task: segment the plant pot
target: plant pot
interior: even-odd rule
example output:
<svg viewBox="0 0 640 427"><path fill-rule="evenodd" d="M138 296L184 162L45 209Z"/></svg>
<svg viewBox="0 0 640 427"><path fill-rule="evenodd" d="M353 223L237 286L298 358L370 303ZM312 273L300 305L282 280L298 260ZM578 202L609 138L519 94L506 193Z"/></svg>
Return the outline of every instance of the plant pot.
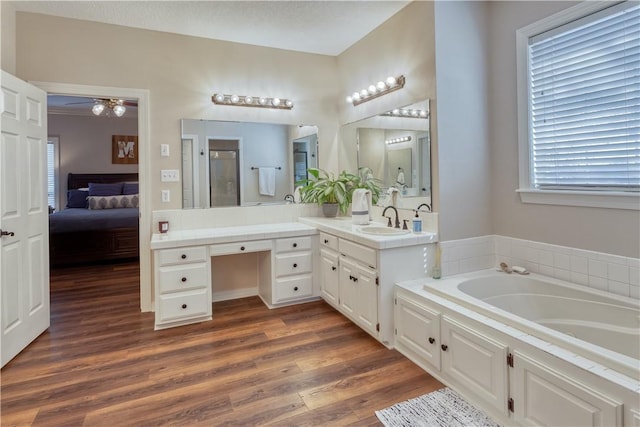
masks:
<svg viewBox="0 0 640 427"><path fill-rule="evenodd" d="M337 203L323 203L322 206L322 210L325 217L336 217L338 212L339 206Z"/></svg>

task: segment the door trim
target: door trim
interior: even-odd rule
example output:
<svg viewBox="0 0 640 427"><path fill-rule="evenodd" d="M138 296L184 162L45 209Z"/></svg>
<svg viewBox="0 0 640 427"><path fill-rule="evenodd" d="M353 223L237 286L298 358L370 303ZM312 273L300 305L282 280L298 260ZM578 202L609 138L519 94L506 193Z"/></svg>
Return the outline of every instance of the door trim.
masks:
<svg viewBox="0 0 640 427"><path fill-rule="evenodd" d="M65 83L29 81L49 94L70 95L93 97L118 98L138 99L138 133L139 155L138 171L140 192L139 197L139 208L140 216L139 220L140 270L140 307L142 312L153 311L151 271L151 252L150 248L151 230L151 196L150 187L151 183L150 166L151 152L150 143L149 90L145 89L124 88L88 85L69 84Z"/></svg>

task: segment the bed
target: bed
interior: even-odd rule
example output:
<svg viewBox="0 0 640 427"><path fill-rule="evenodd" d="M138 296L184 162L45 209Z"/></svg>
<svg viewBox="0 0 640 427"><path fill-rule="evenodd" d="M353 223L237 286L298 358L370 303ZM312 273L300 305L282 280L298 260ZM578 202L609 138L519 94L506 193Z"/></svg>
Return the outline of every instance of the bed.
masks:
<svg viewBox="0 0 640 427"><path fill-rule="evenodd" d="M69 174L67 180L67 188L70 192L69 205L74 206L71 199L80 200L75 196L81 196L83 200L87 199L84 192L91 184L93 189L99 186L105 187L109 184L127 183L128 188L135 188L136 194L128 193L130 197L92 197L88 200L93 204L93 208L83 207L69 207L49 215L50 259L51 266L85 263L91 263L139 257L139 215L137 205L137 173L113 174ZM117 208L105 208L111 198L124 205ZM130 200L135 197L136 204L130 204ZM102 201L103 207L99 206Z"/></svg>

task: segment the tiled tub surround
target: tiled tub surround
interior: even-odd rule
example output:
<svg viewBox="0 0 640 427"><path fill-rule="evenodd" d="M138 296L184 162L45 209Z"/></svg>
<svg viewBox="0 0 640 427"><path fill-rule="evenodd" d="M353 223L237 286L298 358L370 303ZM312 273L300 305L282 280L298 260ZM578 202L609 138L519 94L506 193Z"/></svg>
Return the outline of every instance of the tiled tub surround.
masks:
<svg viewBox="0 0 640 427"><path fill-rule="evenodd" d="M396 285L396 349L447 385L453 388L504 425L524 425L637 426L640 419L640 384L637 371L631 365L618 369L620 365L610 366L606 357L594 357L594 352L586 353L577 339L555 332L464 294L459 288L469 284L469 280L497 275L518 280L524 277L487 270L480 272L460 274L439 280L431 279L401 282ZM604 301L617 299L633 310L635 299L618 297L568 284L580 294L592 292L601 296ZM550 289L559 288L562 284L556 283ZM523 302L528 305L529 297Z"/></svg>
<svg viewBox="0 0 640 427"><path fill-rule="evenodd" d="M626 257L507 237L491 235L473 238L441 242L442 258L442 275L446 276L496 267L502 261L510 266L519 265L535 273L623 296L640 299L640 259Z"/></svg>

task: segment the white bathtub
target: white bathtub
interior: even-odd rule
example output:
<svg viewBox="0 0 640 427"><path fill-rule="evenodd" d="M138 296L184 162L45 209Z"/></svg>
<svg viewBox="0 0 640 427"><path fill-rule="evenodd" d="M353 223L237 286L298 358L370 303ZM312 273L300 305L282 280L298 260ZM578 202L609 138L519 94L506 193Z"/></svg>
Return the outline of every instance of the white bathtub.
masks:
<svg viewBox="0 0 640 427"><path fill-rule="evenodd" d="M424 289L539 338L557 345L635 379L640 379L640 306L637 300L614 295L540 275L533 274L525 276L489 270L458 275L437 281L430 281L424 285Z"/></svg>

